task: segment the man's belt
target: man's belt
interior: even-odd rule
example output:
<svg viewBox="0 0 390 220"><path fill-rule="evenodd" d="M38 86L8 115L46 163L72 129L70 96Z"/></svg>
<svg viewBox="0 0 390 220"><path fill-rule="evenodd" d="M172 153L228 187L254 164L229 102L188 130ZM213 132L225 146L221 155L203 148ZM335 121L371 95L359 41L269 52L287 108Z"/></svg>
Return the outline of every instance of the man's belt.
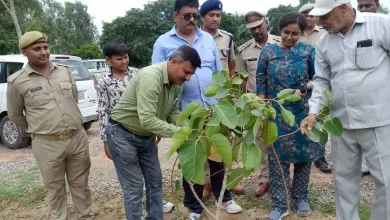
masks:
<svg viewBox="0 0 390 220"><path fill-rule="evenodd" d="M71 132L60 134L34 134L34 136L44 139L48 140L59 141L66 140L72 137L73 135L74 137L75 132L73 131L69 131Z"/></svg>

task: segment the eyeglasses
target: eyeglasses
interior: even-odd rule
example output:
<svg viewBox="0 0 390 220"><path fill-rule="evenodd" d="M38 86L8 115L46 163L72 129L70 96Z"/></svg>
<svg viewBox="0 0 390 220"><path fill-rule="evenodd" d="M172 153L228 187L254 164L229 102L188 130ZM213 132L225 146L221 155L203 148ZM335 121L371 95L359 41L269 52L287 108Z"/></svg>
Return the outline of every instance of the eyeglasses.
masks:
<svg viewBox="0 0 390 220"><path fill-rule="evenodd" d="M195 21L196 20L201 16L197 13L189 13L183 14L179 12L176 12L181 15L182 15L184 20L188 21L191 20L192 17Z"/></svg>

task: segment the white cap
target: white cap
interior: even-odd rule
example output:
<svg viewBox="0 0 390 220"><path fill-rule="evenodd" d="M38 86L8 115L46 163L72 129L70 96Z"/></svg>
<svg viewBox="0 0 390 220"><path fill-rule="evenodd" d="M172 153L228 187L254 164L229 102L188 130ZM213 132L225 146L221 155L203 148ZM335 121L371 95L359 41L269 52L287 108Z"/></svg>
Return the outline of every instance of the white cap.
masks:
<svg viewBox="0 0 390 220"><path fill-rule="evenodd" d="M350 2L350 0L317 0L315 4L315 5L314 9L309 12L309 15L316 16L322 16L328 13L335 8L343 4L346 4Z"/></svg>

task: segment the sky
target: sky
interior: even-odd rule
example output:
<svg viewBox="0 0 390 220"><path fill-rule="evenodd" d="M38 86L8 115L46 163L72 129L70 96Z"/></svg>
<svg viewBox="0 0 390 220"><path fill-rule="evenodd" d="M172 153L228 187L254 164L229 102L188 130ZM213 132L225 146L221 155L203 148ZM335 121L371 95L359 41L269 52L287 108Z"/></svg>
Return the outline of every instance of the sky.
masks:
<svg viewBox="0 0 390 220"><path fill-rule="evenodd" d="M110 22L114 19L119 16L120 17L125 15L126 11L132 8L143 8L143 5L154 0L118 0L102 1L98 4L96 0L79 0L84 4L88 6L88 13L94 17L94 22L98 29L101 34L102 22ZM232 13L236 12L240 14L244 14L249 11L255 10L262 11L266 11L271 8L276 7L280 4L286 5L290 4L294 6L298 5L299 0L222 0L223 6L224 11ZM380 0L381 3L390 8L390 0ZM63 3L64 1L73 2L76 0L56 0ZM357 0L352 0L352 3L356 8L357 4ZM200 0L201 5L205 0Z"/></svg>

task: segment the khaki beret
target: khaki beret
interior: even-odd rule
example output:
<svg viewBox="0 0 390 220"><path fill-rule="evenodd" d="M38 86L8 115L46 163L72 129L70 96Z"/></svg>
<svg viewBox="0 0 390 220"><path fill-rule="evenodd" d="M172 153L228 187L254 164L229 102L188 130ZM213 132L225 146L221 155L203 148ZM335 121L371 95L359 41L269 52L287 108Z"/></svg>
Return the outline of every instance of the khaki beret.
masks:
<svg viewBox="0 0 390 220"><path fill-rule="evenodd" d="M299 13L309 13L315 6L315 4L313 3L309 3L304 5L299 9Z"/></svg>
<svg viewBox="0 0 390 220"><path fill-rule="evenodd" d="M29 31L31 32L26 32L19 40L19 49L23 49L33 44L38 43L47 43L47 36L40 32L36 31Z"/></svg>
<svg viewBox="0 0 390 220"><path fill-rule="evenodd" d="M262 24L265 19L265 18L267 14L266 12L251 11L247 13L246 13L244 17L245 18L246 26L247 28L251 28L256 27Z"/></svg>

